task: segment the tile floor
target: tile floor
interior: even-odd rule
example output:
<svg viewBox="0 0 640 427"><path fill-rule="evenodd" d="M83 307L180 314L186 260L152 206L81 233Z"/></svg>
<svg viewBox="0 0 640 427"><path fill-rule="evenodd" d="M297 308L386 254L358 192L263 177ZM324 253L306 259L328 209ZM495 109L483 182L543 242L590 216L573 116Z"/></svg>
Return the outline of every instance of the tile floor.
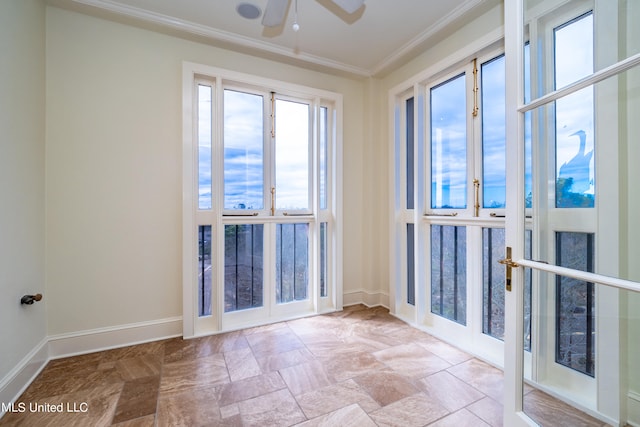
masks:
<svg viewBox="0 0 640 427"><path fill-rule="evenodd" d="M388 314L387 309L352 306L341 312L191 340L172 339L51 361L19 399L26 411L7 413L0 421L0 425L41 426L291 426L439 426L502 426L502 372L447 344L409 326ZM529 409L543 425L598 426L602 423L550 398L542 393L530 390Z"/></svg>

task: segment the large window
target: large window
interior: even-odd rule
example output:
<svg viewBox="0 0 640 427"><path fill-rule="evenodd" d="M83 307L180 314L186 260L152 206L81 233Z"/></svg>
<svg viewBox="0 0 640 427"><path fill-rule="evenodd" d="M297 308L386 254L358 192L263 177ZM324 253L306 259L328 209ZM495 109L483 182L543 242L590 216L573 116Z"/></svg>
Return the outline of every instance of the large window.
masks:
<svg viewBox="0 0 640 427"><path fill-rule="evenodd" d="M185 336L260 324L264 322L338 309L341 305L339 271L341 263L338 254L340 238L337 232L339 225L339 127L341 98L338 94L187 64L190 81L187 97L196 108L190 117L192 128L185 140L185 146L190 147L192 156L185 156L184 254L185 286L185 317L190 311L193 317L185 321Z"/></svg>
<svg viewBox="0 0 640 427"><path fill-rule="evenodd" d="M498 361L504 326L504 283L502 269L495 263L504 253L504 210L506 205L505 120L505 59L498 51L482 55L470 62L455 68L441 78L416 86L412 92L398 95L395 121L397 184L396 188L401 199L397 205L397 247L404 258L400 259L397 280L403 284L399 289L402 300L396 299L395 311L407 319L424 319L430 331L466 348L481 342L491 349L482 355L488 359Z"/></svg>

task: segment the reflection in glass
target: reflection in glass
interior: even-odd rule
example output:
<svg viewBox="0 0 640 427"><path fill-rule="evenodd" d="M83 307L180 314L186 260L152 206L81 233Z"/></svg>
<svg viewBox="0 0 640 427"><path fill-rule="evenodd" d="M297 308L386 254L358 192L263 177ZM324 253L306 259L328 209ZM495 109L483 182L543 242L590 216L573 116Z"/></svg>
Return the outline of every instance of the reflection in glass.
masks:
<svg viewBox="0 0 640 427"><path fill-rule="evenodd" d="M264 204L263 189L263 96L229 90L224 90L224 209L262 209Z"/></svg>
<svg viewBox="0 0 640 427"><path fill-rule="evenodd" d="M328 111L327 107L320 107L319 140L319 197L320 209L327 209L327 187L328 167L327 163L328 151Z"/></svg>
<svg viewBox="0 0 640 427"><path fill-rule="evenodd" d="M304 300L308 298L309 264L309 223L299 223L297 224L277 224L276 229L276 303L282 303Z"/></svg>
<svg viewBox="0 0 640 427"><path fill-rule="evenodd" d="M525 165L524 176L525 187L524 191L526 208L532 208L533 204L533 163L532 140L532 111L527 111L524 115L524 161ZM527 103L531 101L531 85L530 56L530 43L526 43L524 49L524 102Z"/></svg>
<svg viewBox="0 0 640 427"><path fill-rule="evenodd" d="M532 335L532 270L529 268L524 268L524 307L523 311L524 315L524 351L531 351ZM531 259L532 249L532 230L528 229L525 232L525 259Z"/></svg>
<svg viewBox="0 0 640 427"><path fill-rule="evenodd" d="M591 376L595 376L595 324L594 320L595 304L594 284L562 276L556 276L556 362ZM556 263L560 266L589 272L593 272L594 257L594 235L590 233L562 232L556 232Z"/></svg>
<svg viewBox="0 0 640 427"><path fill-rule="evenodd" d="M505 97L505 57L502 55L481 65L482 105L481 104L482 119L483 195L483 208L504 208L506 204L506 165L505 140L506 136Z"/></svg>
<svg viewBox="0 0 640 427"><path fill-rule="evenodd" d="M259 307L263 306L263 224L241 224L237 225L225 225L224 281L224 310L227 312Z"/></svg>
<svg viewBox="0 0 640 427"><path fill-rule="evenodd" d="M556 117L556 208L581 208L594 207L594 110L593 87L588 87L558 100L555 107ZM555 29L555 87L560 88L593 73L593 14L589 13Z"/></svg>
<svg viewBox="0 0 640 427"><path fill-rule="evenodd" d="M208 210L212 208L212 184L211 177L212 155L211 146L212 124L212 86L198 85L198 165L198 209L204 210Z"/></svg>
<svg viewBox="0 0 640 427"><path fill-rule="evenodd" d="M617 0L598 2L578 0L525 0L525 32L527 28L535 29L541 35L548 30L549 22L557 22L558 16L567 16L571 19L570 13L574 13L573 17L578 17L590 7L594 10L588 14L595 16L595 25L600 31L600 41L596 36L594 44L587 41L593 37L587 33L593 32L593 27L589 28L589 23L583 22L583 26L572 31L577 40L582 40L584 47L595 46L594 56L589 56L578 50L563 50L557 55L566 58L567 62L578 62L584 58L597 58L594 64L593 72L598 71L613 65L618 61L624 60L640 53L640 45L637 41L637 28L634 24L639 18L637 1ZM555 87L551 84L538 86L534 98L540 97L577 80L586 75L578 68L570 73L574 73L570 81L566 81ZM533 64L535 69L542 70L547 59L546 55L553 56L553 48L543 46L545 38L541 36L538 41L537 58L538 64ZM525 33L525 39L529 39Z"/></svg>
<svg viewBox="0 0 640 427"><path fill-rule="evenodd" d="M198 290L199 316L209 316L212 312L211 301L212 282L211 249L212 245L211 236L211 225L202 225L198 227L199 250L198 273Z"/></svg>
<svg viewBox="0 0 640 427"><path fill-rule="evenodd" d="M483 228L483 329L483 333L498 339L504 340L505 282L504 266L496 262L504 257L505 237L505 228Z"/></svg>
<svg viewBox="0 0 640 427"><path fill-rule="evenodd" d="M406 183L406 209L414 209L414 98L412 97L406 100Z"/></svg>
<svg viewBox="0 0 640 427"><path fill-rule="evenodd" d="M328 250L328 234L327 236L328 223L323 221L320 225L320 297L327 297L328 295L327 280L328 282L328 264L327 260Z"/></svg>
<svg viewBox="0 0 640 427"><path fill-rule="evenodd" d="M275 117L276 139L275 143L276 183L276 208L280 210L305 210L309 208L309 144L310 138L309 115L309 105L305 104L277 99L275 105Z"/></svg>
<svg viewBox="0 0 640 427"><path fill-rule="evenodd" d="M449 208L461 209L466 208L467 162L466 135L466 104L465 75L463 74L431 89L431 205L432 209Z"/></svg>
<svg viewBox="0 0 640 427"><path fill-rule="evenodd" d="M431 312L466 326L466 227L460 226L431 225Z"/></svg>
<svg viewBox="0 0 640 427"><path fill-rule="evenodd" d="M407 303L411 305L415 305L415 255L414 232L415 228L414 224L407 224L407 258Z"/></svg>

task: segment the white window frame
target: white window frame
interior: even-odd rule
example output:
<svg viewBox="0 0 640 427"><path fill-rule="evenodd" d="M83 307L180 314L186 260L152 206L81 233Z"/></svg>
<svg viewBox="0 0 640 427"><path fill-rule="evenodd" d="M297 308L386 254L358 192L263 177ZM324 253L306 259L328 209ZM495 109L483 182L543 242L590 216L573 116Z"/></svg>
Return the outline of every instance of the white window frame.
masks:
<svg viewBox="0 0 640 427"><path fill-rule="evenodd" d="M229 82L238 88L249 87L286 94L286 99L303 99L311 105L313 142L310 150L314 150L313 161L309 173L314 175L310 187L318 188L318 128L317 121L321 107L328 107L328 127L329 137L327 161L327 178L326 187L328 196L326 209L319 210L319 191L310 191L310 209L313 215L297 222L295 217L289 218L281 212L272 217L265 217L263 223L308 222L310 226L310 235L319 242L321 222L328 222L327 239L329 253L326 261L328 266L328 296L320 297L319 280L310 279L308 315L341 310L343 305L342 224L342 160L343 98L341 94L190 62L183 62L182 79L183 111L182 153L183 233L183 337L189 338L288 319L301 314L290 314L286 308L271 317L257 316L248 323L224 322L221 301L223 297L223 267L220 260L224 250L223 239L212 239L212 261L212 267L216 277L212 278L212 316L198 316L198 273L197 269L198 251L198 238L196 234L198 225L212 225L212 233L222 229L227 221L223 219L223 180L212 175L212 210L198 210L198 180L197 87L199 82L208 81L213 89L212 112L212 169L222 170L223 156L221 145L223 131L221 118L223 89ZM320 255L318 250L310 250L310 272L320 272ZM265 235L265 246L271 237ZM236 217L234 223L243 222ZM265 294L265 301L272 296Z"/></svg>
<svg viewBox="0 0 640 427"><path fill-rule="evenodd" d="M503 342L482 333L482 286L467 286L467 327L431 314L430 293L431 275L424 260L430 260L430 225L471 225L467 230L467 260L471 259L470 251L482 245L482 227L504 227L504 219L499 216L505 210L480 207L480 217L473 217L473 197L472 172L481 173L482 163L474 153L482 151L481 122L467 115L467 132L477 132L477 137L467 136L468 163L474 162L468 169L467 204L464 222L456 218L424 216L431 213L448 214L461 210L431 209L430 186L431 175L427 167L430 163L429 88L465 71L465 80L473 79L471 59L476 58L478 69L484 63L502 54L502 28L499 28L463 49L390 90L389 95L390 149L390 169L394 178L390 184L390 215L393 219L390 230L391 254L390 312L411 324L479 356L498 366L502 364ZM414 179L414 210L406 209L406 174L405 170L406 152L406 127L405 102L409 97L414 97ZM409 222L414 224L415 280L415 307L406 303L406 276L406 226ZM467 283L482 282L482 266L480 257L476 263L467 267ZM490 342L491 348L484 352L480 349L485 342ZM467 96L467 109L471 112L472 102ZM490 213L496 213L499 218L491 217ZM482 190L479 201L482 206Z"/></svg>

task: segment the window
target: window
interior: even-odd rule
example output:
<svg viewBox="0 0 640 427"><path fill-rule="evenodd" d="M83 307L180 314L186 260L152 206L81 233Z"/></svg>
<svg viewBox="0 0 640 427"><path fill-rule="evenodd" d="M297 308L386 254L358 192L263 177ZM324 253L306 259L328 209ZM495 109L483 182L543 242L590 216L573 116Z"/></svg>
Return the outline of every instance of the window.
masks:
<svg viewBox="0 0 640 427"><path fill-rule="evenodd" d="M491 266L504 252L504 210L506 205L505 120L505 56L493 51L454 68L438 79L428 81L398 95L395 122L397 183L397 241L398 277L400 294L396 298L396 313L407 319L424 323L429 331L467 349L474 343L485 343L490 350L476 352L491 360L498 360L504 327L504 289L503 270L498 266Z"/></svg>
<svg viewBox="0 0 640 427"><path fill-rule="evenodd" d="M185 336L228 330L338 309L341 305L340 260L338 256L340 216L338 179L340 175L339 124L342 99L338 94L191 64L185 64L185 97L195 109L185 107L185 112L194 111L190 119L191 131L185 130L185 147L189 147L193 155L185 156L184 260Z"/></svg>

